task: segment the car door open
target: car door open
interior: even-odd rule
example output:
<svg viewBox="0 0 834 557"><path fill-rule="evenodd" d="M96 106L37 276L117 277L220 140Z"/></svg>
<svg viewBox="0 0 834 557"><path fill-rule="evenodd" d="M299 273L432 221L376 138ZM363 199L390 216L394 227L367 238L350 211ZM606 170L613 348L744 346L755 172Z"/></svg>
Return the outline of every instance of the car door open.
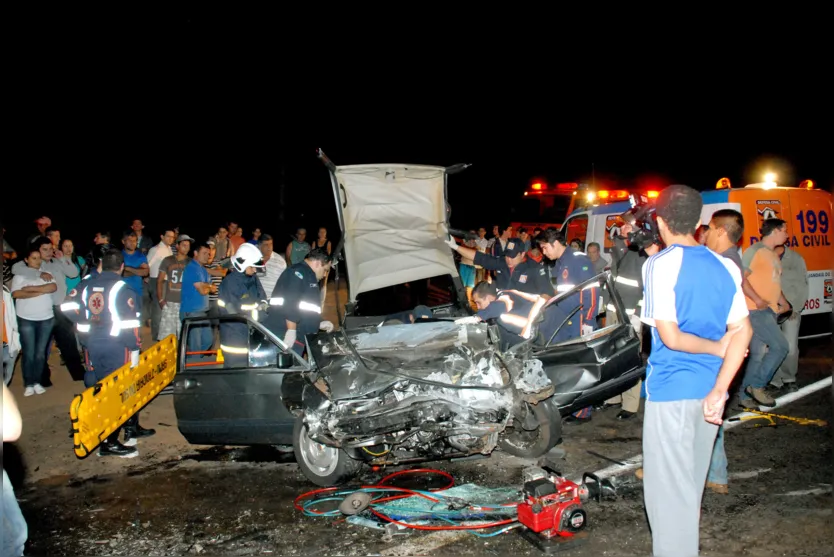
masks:
<svg viewBox="0 0 834 557"><path fill-rule="evenodd" d="M639 340L627 316L621 300L615 289L610 273L604 272L551 299L548 305L556 305L565 317L562 321L578 318L579 312L587 312L588 308L576 304L577 293L596 290L596 312L593 332L557 342L546 339L538 347L534 348L532 356L542 362L543 368L555 387L554 402L564 415L584 407L590 399L597 400L601 397L612 396L625 390L636 382L644 372Z"/></svg>
<svg viewBox="0 0 834 557"><path fill-rule="evenodd" d="M174 382L174 404L180 431L190 444L254 445L259 444L291 444L294 418L292 411L300 399L302 384L301 372L310 368L301 358L287 358L274 335L260 324L238 315L227 315L216 318L188 318L183 321L178 359L178 372ZM220 325L234 323L248 328L248 353L245 359L225 360L222 351L214 348L201 353L188 353L184 340L192 328L211 326L213 331L215 348L220 345L217 335Z"/></svg>

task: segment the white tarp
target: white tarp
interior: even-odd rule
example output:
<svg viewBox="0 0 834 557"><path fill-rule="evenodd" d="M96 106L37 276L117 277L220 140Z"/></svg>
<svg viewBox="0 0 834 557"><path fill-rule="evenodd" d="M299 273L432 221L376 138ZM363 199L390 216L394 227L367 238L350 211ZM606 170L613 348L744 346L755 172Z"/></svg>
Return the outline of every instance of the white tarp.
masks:
<svg viewBox="0 0 834 557"><path fill-rule="evenodd" d="M446 228L444 186L445 169L441 167L397 164L338 166L335 172L339 201L344 217L344 250L352 301L360 293L440 275L458 276L451 249L445 244Z"/></svg>

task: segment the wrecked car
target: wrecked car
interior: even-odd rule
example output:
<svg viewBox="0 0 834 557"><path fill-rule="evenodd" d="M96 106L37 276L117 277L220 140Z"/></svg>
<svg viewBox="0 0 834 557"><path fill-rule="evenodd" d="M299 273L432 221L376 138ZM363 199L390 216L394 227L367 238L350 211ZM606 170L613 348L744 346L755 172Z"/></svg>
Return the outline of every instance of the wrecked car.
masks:
<svg viewBox="0 0 834 557"><path fill-rule="evenodd" d="M497 449L522 457L537 458L561 442L561 417L630 389L644 372L638 339L629 322L615 319L626 312L607 272L554 297L548 304L565 303L579 289L596 286L615 310L596 331L562 342L533 338L505 349L500 327L492 323L457 325L454 320L472 313L451 252L444 240L448 235L450 210L446 200L447 177L466 168L394 164L335 166L320 152L331 178L343 238L334 253L344 253L348 284L348 302L339 316L340 330L309 335L305 338L307 358L292 351L260 323L233 314L215 319L185 318L180 339L194 326L216 326L227 319L245 323L249 328L248 365L231 369L221 356L196 357L181 343L174 393L179 430L190 443L209 445L292 445L300 469L312 483L322 486L339 485L357 474L364 465L387 466L489 454ZM386 316L423 304L431 308L432 318L387 325Z"/></svg>

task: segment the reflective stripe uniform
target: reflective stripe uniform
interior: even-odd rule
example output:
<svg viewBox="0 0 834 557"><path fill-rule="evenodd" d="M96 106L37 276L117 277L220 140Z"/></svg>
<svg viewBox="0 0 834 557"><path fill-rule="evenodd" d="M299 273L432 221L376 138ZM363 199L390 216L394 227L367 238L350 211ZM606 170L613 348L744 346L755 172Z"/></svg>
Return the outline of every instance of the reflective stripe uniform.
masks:
<svg viewBox="0 0 834 557"><path fill-rule="evenodd" d="M269 301L270 307L265 326L277 336L283 339L287 330L286 321L296 323L296 345L294 349L300 352L305 346L305 335L319 332L322 311L320 287L315 273L305 261L291 266L281 274L276 284Z"/></svg>
<svg viewBox="0 0 834 557"><path fill-rule="evenodd" d="M568 321L559 333L559 338L577 338L581 336L583 325L595 327L596 321L598 298L598 284L593 284L559 301L559 306L567 315L579 306L582 307ZM553 268L557 295L570 291L583 282L592 278L596 275L592 263L585 253L577 251L570 247L566 247L564 252Z"/></svg>
<svg viewBox="0 0 834 557"><path fill-rule="evenodd" d="M131 356L138 356L141 342L139 335L141 300L137 300L137 293L128 286L116 272L105 271L95 276L88 276L69 293L67 301L61 305L61 309L67 317L75 323L79 336L87 351L88 370L85 376L85 386L90 387L127 363L131 362Z"/></svg>
<svg viewBox="0 0 834 557"><path fill-rule="evenodd" d="M640 319L643 302L643 282L642 267L648 257L642 250L638 250L636 246L627 245L622 239L615 238L612 253L612 261L611 272L614 277L616 290L620 297L627 313L626 317L617 316L620 322L630 322L642 343L642 333L643 325ZM633 387L623 393L607 400L607 404L621 404L623 411L634 413L638 412L642 385L642 381L638 381ZM606 311L611 314L616 314L616 308L611 304L607 302Z"/></svg>
<svg viewBox="0 0 834 557"><path fill-rule="evenodd" d="M622 301L627 313L627 317L635 316L639 318L643 297L643 290L642 269L643 265L648 258L642 250L638 250L635 246L627 246L621 239L615 239L614 255L611 270L615 280L615 287ZM614 306L609 303L606 307L607 312L616 312Z"/></svg>
<svg viewBox="0 0 834 557"><path fill-rule="evenodd" d="M259 307L266 298L263 288L255 273L250 275L233 270L224 278L219 287L217 303L220 315L244 315L257 322L262 316ZM248 359L248 327L246 323L222 322L220 326L220 342L228 367L234 367L245 364Z"/></svg>

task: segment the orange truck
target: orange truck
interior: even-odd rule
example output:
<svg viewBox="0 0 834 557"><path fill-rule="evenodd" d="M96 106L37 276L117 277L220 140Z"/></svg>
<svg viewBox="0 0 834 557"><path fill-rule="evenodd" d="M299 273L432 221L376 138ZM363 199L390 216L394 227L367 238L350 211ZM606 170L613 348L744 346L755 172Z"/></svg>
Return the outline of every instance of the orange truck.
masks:
<svg viewBox="0 0 834 557"><path fill-rule="evenodd" d="M814 182L806 180L797 187L782 187L771 181L733 189L728 179L722 178L713 190L701 192L704 203L701 218L702 223L708 223L713 213L719 209L730 208L742 213L745 223L745 233L738 247L743 251L759 240L759 230L762 221L768 218L781 218L787 222L789 239L787 245L803 257L807 267L809 294L803 308L800 339L832 335L832 270L834 266L834 232L832 228L832 194L815 188ZM528 189L525 195L541 197L543 207L552 198L571 196L568 217L560 224L568 242L577 239L585 246L591 242L598 242L604 254L609 254L613 244L612 240L622 223L619 216L630 208L629 194L643 194L650 200L657 197L660 191L616 190L596 190L576 184L561 184L550 188L543 186L538 190Z"/></svg>

